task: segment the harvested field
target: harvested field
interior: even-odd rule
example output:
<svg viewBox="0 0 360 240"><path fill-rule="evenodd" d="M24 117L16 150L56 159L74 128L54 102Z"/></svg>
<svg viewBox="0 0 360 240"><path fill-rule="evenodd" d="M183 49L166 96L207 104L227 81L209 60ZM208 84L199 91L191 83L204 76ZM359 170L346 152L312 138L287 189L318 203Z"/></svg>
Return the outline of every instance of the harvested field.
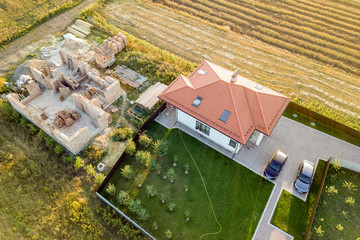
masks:
<svg viewBox="0 0 360 240"><path fill-rule="evenodd" d="M98 10L107 21L124 30L155 45L192 61L200 62L204 58L233 70L239 68L242 75L263 84L288 96L292 97L293 101L359 130L360 108L360 85L356 72L357 66L355 62L338 60L334 57L330 58L347 65L349 72L342 70L334 63L329 62L326 64L275 46L272 46L261 41L240 35L224 27L220 27L185 14L180 14L162 6L139 0L135 1L125 0L105 4L103 8ZM323 27L334 33L319 29L316 33L332 35L336 39L332 41L323 37L322 47L331 48L328 43L341 42L350 44L338 46L342 49L353 49L345 54L353 59L358 60L359 45L350 38L355 36L358 27L356 24L359 18L352 8L343 12L340 18L345 18L350 21L337 25L336 30L327 25ZM288 16L292 24L290 28L296 25L295 14L284 15L283 11L291 11L271 5L269 1L263 5L256 2L251 4L259 4L254 7L245 2L242 6L250 11L267 7L281 12L281 14L269 14L267 18L278 16L278 21L285 22L282 18ZM323 5L335 12L343 11L341 7L336 8L339 4L325 0ZM318 17L313 26L323 26L319 23L322 15L318 13ZM339 22L339 18L322 22L324 23ZM280 36L287 36L290 40L290 35L282 32ZM303 27L306 31L310 31L311 27ZM319 3L309 3L308 7L315 5ZM317 8L319 12L329 11ZM166 1L166 4L174 3L171 1ZM316 39L315 33L310 34ZM297 34L302 32L296 29ZM304 23L307 18L303 17ZM348 9L345 4L343 8ZM226 16L223 12L222 16Z"/></svg>
<svg viewBox="0 0 360 240"><path fill-rule="evenodd" d="M22 32L33 27L38 23L59 11L68 9L74 6L83 0L47 0L49 1L42 0L38 1L18 0L5 0L0 2L0 28L2 31L0 37L0 45L15 37L19 36Z"/></svg>

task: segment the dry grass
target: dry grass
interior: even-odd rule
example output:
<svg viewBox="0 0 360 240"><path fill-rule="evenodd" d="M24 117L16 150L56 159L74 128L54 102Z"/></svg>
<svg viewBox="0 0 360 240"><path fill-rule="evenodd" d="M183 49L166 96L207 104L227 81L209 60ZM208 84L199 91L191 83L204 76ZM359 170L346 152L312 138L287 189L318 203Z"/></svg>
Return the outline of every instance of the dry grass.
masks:
<svg viewBox="0 0 360 240"><path fill-rule="evenodd" d="M214 21L217 25L183 14L180 8L176 11L145 1L138 0L134 1L125 0L121 1L112 1L96 9L96 13L105 18L102 24L114 26L120 26L124 30L161 48L194 62L199 62L204 58L233 70L239 68L244 76L261 83L291 97L296 102L329 117L359 130L360 106L360 85L356 75L291 52L269 44L237 34L225 27L219 26L220 22ZM311 26L304 27L304 31L309 31L324 35L323 40L330 43L347 44L347 48L354 48L354 54L358 53L355 47L360 48L356 43L351 41L351 32L355 33L353 28L345 28L345 25L353 25L355 18L343 26L337 25L336 29L344 29L344 31L336 31L327 26L328 22L322 21L323 27L317 29L316 26L322 26L319 19L315 19ZM308 22L310 16L291 14L288 8L280 8L267 2L263 5L256 2L244 2L243 7L248 6L247 11L263 8L262 12L271 11L280 11L282 14L267 14L268 19L276 17L289 19L284 22L292 23L291 27L296 26L296 22ZM355 14L350 10L339 17L349 19ZM338 13L341 9L331 8ZM332 36L330 31L338 33ZM252 7L248 4L258 4ZM173 1L166 1L166 3L173 3ZM224 12L221 17L227 16ZM227 1L226 4L234 4Z"/></svg>

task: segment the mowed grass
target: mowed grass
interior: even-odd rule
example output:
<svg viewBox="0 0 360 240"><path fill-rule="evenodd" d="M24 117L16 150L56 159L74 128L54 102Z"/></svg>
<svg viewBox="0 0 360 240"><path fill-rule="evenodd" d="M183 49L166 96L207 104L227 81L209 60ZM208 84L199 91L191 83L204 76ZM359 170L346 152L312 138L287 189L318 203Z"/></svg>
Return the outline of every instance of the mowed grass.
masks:
<svg viewBox="0 0 360 240"><path fill-rule="evenodd" d="M156 123L152 123L146 131L154 139L167 139L169 148L166 156L157 160L162 166L162 174L158 175L156 171L149 172L141 188L133 184L137 174L145 173L144 167L133 158L129 157L125 159L121 166L129 164L134 168L136 174L130 180L126 180L120 175L121 169L117 171L111 181L116 187L118 192L122 190L127 190L131 193L131 197L141 199L141 203L150 212L150 218L145 222L140 221L137 217L119 205L114 198L110 198L112 202L158 239L165 239L164 233L168 228L173 232L173 239L197 239L205 233L218 233L212 235L208 235L203 239L251 239L273 188L273 184L244 167L177 129L169 130ZM167 197L167 203L174 202L176 206L174 212L169 212L165 204L160 203L159 195L153 198L147 198L145 189L147 185L154 185L159 194L164 193ZM221 229L217 223L211 209L210 203L196 166L184 147L181 136L197 164L202 175L212 203L216 217L220 223ZM163 175L171 166L176 171L175 183L163 179ZM174 154L180 157L176 167L172 166ZM190 221L186 223L184 211L190 211ZM184 164L189 164L190 168L188 176L184 172ZM151 227L155 220L160 228L156 231ZM185 186L189 186L189 191L185 192ZM105 196L109 197L105 192Z"/></svg>
<svg viewBox="0 0 360 240"><path fill-rule="evenodd" d="M320 200L311 231L310 239L356 239L360 238L360 233L359 229L360 223L360 196L359 192L360 180L360 173L355 172L344 168L336 171L334 167L330 165L324 188ZM339 193L331 194L326 192L326 187L335 186ZM342 185L346 182L352 182L356 187L348 189ZM352 197L355 201L353 205L345 202L346 197ZM315 228L319 228L320 226L323 231L323 236L318 235ZM341 231L336 227L339 223L344 229Z"/></svg>
<svg viewBox="0 0 360 240"><path fill-rule="evenodd" d="M322 160L319 160L311 188L306 202L296 197L287 191L283 190L280 197L272 218L271 223L275 226L283 230L293 236L295 240L300 240L304 239L305 234L313 208L315 201L320 185L321 179L322 179L326 164L326 162Z"/></svg>
<svg viewBox="0 0 360 240"><path fill-rule="evenodd" d="M340 69L334 64L321 62L315 58L299 54L270 43L231 31L226 25L187 14L179 8L175 7L176 11L158 4L154 4L140 0L123 0L109 2L96 9L96 13L104 18L102 24L111 24L124 30L159 47L198 64L202 60L206 59L223 66L231 70L240 69L241 75L269 87L290 97L295 102L326 116L356 129L360 131L360 100L359 96L360 86L357 74L350 71ZM260 11L261 7L271 7L273 11L263 9L263 14L282 23L290 22L299 27L301 22L307 25L309 16L304 16L301 21L290 14L280 14L275 11L280 11L283 3L271 6L274 2L260 3L255 1L250 3L234 4L252 11ZM341 41L347 41L354 49L345 54L358 53L356 41L354 33L343 31L338 26L335 30L326 25L315 31L320 33L329 31L340 34L344 38L338 37ZM164 5L173 4L181 5L179 1L166 1ZM258 26L254 23L251 33L257 32ZM281 38L290 37L288 33L280 33ZM214 9L212 15L221 12ZM222 12L221 17L226 18L226 14ZM200 3L195 0L193 7ZM322 43L322 48L330 45ZM340 49L348 49L340 44ZM307 31L311 27L302 27ZM280 20L287 17L291 20ZM250 4L258 4L252 8ZM322 40L330 43L332 41L331 40ZM331 24L324 20L324 24ZM210 4L214 1L206 1ZM226 4L230 1L222 1ZM296 30L297 34L302 32Z"/></svg>
<svg viewBox="0 0 360 240"><path fill-rule="evenodd" d="M33 25L42 21L42 19L47 18L49 14L53 14L61 9L67 9L81 2L83 0L39 0L35 1L23 0L4 0L0 2L0 27L1 31L0 38L0 46L4 43L13 38L18 36L21 32L33 27Z"/></svg>

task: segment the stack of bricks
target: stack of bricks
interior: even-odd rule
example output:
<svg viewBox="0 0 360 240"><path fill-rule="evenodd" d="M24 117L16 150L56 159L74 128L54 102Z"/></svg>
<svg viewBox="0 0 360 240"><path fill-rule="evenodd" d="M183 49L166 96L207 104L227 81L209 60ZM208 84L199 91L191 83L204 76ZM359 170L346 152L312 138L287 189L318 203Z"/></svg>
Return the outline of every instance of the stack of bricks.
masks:
<svg viewBox="0 0 360 240"><path fill-rule="evenodd" d="M65 110L60 110L57 114L57 116L54 121L54 125L58 127L58 128L62 128L65 124L66 127L69 127L73 125L74 121L78 120L81 116L76 110L72 110L70 113Z"/></svg>

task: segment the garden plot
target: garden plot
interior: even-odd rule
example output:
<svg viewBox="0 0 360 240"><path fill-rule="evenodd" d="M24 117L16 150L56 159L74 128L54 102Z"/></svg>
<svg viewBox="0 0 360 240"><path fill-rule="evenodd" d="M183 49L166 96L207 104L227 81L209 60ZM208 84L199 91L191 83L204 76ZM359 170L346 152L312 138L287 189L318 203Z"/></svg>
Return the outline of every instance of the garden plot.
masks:
<svg viewBox="0 0 360 240"><path fill-rule="evenodd" d="M127 152L134 156L127 156L111 180L103 195L117 207L158 239L166 239L171 235L173 239L199 239L202 235L208 239L251 239L273 188L273 184L256 174L177 129L169 130L156 123L152 123L146 131L148 137L141 136L135 152L133 144L128 140Z"/></svg>
<svg viewBox="0 0 360 240"><path fill-rule="evenodd" d="M292 97L294 101L350 126L358 128L357 122L360 116L359 84L356 76L311 59L294 54L283 49L265 44L261 41L243 37L222 27L215 26L197 19L174 12L161 6L142 1L126 1L115 2L104 5L100 12L108 21L123 29L160 47L192 61L199 61L205 58L231 69L239 68L244 76L270 87L288 96ZM345 42L350 47L357 47L350 43Z"/></svg>

